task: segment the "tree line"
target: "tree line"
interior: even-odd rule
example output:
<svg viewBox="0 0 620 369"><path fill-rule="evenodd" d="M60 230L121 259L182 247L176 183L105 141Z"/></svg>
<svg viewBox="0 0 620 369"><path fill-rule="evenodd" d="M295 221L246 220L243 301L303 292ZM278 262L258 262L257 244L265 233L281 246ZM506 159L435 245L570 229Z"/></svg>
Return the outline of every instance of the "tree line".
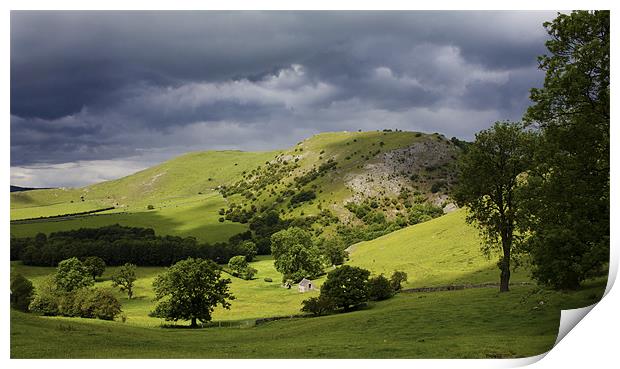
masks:
<svg viewBox="0 0 620 369"><path fill-rule="evenodd" d="M145 228L120 226L119 224L98 228L84 228L75 230L51 233L48 237L42 232L33 237L11 239L11 260L21 260L25 265L44 266L56 266L60 261L74 257L83 258L94 256L100 258L108 265L115 266L127 263L143 266L169 266L188 257L209 259L219 263L227 263L232 256L242 255L252 257L257 252L246 243L241 242L243 237L237 237L228 243L218 243L214 244L200 243L193 237L157 236L152 229Z"/></svg>

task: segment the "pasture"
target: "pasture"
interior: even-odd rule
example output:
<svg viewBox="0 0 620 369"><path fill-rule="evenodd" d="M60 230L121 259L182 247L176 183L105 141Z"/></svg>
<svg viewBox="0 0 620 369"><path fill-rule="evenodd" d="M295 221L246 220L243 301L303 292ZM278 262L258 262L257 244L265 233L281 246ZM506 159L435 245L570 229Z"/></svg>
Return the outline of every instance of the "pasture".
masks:
<svg viewBox="0 0 620 369"><path fill-rule="evenodd" d="M552 292L527 286L514 288L511 292L500 294L493 288L485 288L433 293L402 293L389 300L370 304L369 309L317 318L298 318L271 322L252 327L188 329L168 329L136 326L130 323L112 322L74 318L47 318L11 311L11 358L500 358L533 356L548 351L556 339L561 309L581 307L598 301L605 287L605 280L588 282L581 291L570 293Z"/></svg>

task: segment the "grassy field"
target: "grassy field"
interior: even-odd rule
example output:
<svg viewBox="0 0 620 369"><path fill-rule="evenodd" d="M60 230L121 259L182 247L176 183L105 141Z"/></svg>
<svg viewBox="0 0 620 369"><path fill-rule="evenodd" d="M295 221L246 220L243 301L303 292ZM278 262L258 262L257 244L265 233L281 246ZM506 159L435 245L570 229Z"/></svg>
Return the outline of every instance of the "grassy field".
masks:
<svg viewBox="0 0 620 369"><path fill-rule="evenodd" d="M196 330L137 327L130 324L71 318L47 318L11 311L11 358L471 358L524 357L540 354L550 349L556 339L561 309L581 307L596 302L605 288L604 280L588 283L580 292L568 293L538 291L532 287L515 287L511 292L500 294L494 289L486 288L446 292L401 294L389 300L371 304L370 309L318 318L301 318L272 322L249 328L209 328Z"/></svg>
<svg viewBox="0 0 620 369"><path fill-rule="evenodd" d="M259 257L257 261L250 263L258 272L253 280L248 281L225 274L232 282L230 286L231 291L236 298L233 302L230 310L218 308L214 311L213 319L220 321L239 321L276 316L300 314L301 301L319 293L314 291L302 294L298 292L296 288L288 289L280 287L281 275L274 269L273 260L269 257ZM160 319L149 317L148 313L154 308L152 284L156 276L165 270L161 267L138 267L137 272L137 278L134 298L129 300L126 295L114 290L114 295L122 302L123 310L127 317L127 324L140 326L157 327L163 323L169 324ZM20 273L32 281L35 287L48 275L54 272L54 268L24 266L19 262L11 262L11 273ZM112 289L110 277L118 267L108 267L102 277L97 282L95 286ZM265 282L263 278L271 278L274 282ZM321 284L324 278L320 278L314 283Z"/></svg>
<svg viewBox="0 0 620 369"><path fill-rule="evenodd" d="M11 223L11 235L15 237L35 236L38 232L49 233L57 231L81 228L94 228L118 223L122 225L152 228L160 235L194 236L201 242L226 242L230 237L247 229L247 225L227 221L223 223L218 222L218 209L227 205L225 201L218 192L212 191L201 195L196 195L171 203L161 205L152 210L143 209L139 211L118 213L113 212L77 217L66 220L46 220L34 221L23 224Z"/></svg>
<svg viewBox="0 0 620 369"><path fill-rule="evenodd" d="M383 273L388 276L395 270L406 271L409 277L406 287L416 287L452 284L470 284L499 281L499 271L497 267L497 256L493 255L489 260L480 253L480 241L476 228L465 224L465 210L459 210L433 220L399 230L371 241L359 243L351 247L350 264L370 270L377 274ZM520 282L529 281L528 272L524 267L512 272L511 282Z"/></svg>
<svg viewBox="0 0 620 369"><path fill-rule="evenodd" d="M135 299L129 300L118 291L114 292L121 302L127 318L125 323L61 317L50 318L11 312L11 357L77 358L130 357L154 358L169 357L219 358L234 357L347 357L351 358L426 357L521 357L539 354L549 349L556 338L561 309L581 307L597 302L605 289L605 279L591 281L579 292L565 293L542 290L535 286L514 286L509 293L499 294L496 287L432 293L402 293L389 300L372 304L365 310L318 318L298 318L272 322L255 326L254 321L258 318L299 314L301 301L318 293L302 293L280 287L280 274L273 268L273 259L260 257L251 265L258 270L255 280L247 281L232 277L231 291L236 297L229 311L218 307L213 316L215 324L234 327L208 328L197 330L159 328L164 321L147 316L154 306L151 286L154 279L164 268L139 267ZM410 274L406 287L498 281L498 276L492 262L480 257L475 230L465 224L462 212L456 212L440 218L401 230L383 238L355 245L350 263L368 268L375 274L401 269ZM13 261L11 273L22 273L37 286L54 268L30 267ZM111 289L110 275L116 269L110 266L96 285ZM514 281L527 280L526 272L516 273ZM315 281L319 287L324 277ZM274 282L266 282L263 278L271 278Z"/></svg>

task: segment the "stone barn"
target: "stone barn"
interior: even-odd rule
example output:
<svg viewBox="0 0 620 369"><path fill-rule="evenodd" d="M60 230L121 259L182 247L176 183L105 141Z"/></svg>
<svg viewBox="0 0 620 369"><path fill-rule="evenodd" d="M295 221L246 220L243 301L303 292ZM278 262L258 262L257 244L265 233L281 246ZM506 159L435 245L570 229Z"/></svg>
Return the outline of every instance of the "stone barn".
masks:
<svg viewBox="0 0 620 369"><path fill-rule="evenodd" d="M309 280L305 278L299 282L298 287L299 292L303 293L311 290L314 290L315 288L312 282L312 281Z"/></svg>

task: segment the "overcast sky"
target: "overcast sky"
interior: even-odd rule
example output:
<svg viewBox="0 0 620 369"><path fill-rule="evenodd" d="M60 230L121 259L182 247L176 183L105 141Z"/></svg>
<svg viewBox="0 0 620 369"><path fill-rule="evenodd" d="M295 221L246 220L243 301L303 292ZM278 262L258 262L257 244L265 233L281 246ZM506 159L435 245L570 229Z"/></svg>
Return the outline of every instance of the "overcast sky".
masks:
<svg viewBox="0 0 620 369"><path fill-rule="evenodd" d="M537 69L537 56L544 53L547 35L541 23L556 16L553 12L24 12L11 12L11 184L27 186L80 186L126 175L188 151L220 149L264 150L287 147L315 133L326 131L393 129L436 132L471 140L476 132L490 126L495 120L519 120L528 104L529 88L542 85L544 74Z"/></svg>

